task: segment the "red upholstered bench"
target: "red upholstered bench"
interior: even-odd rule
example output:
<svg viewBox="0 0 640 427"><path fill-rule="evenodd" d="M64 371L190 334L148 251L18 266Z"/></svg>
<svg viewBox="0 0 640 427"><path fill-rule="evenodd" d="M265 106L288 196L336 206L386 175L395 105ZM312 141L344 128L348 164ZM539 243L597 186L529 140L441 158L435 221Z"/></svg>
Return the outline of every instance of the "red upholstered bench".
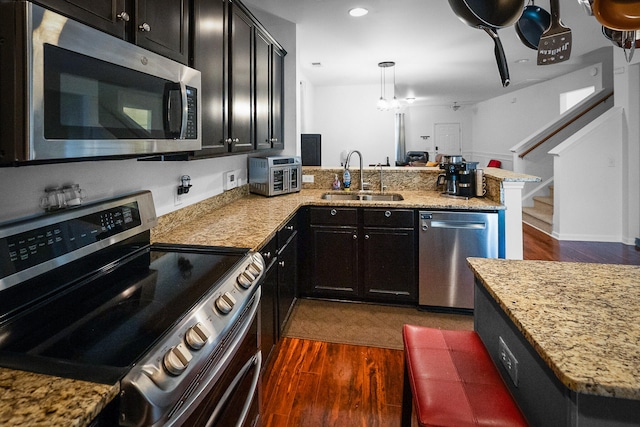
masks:
<svg viewBox="0 0 640 427"><path fill-rule="evenodd" d="M403 333L405 360L404 389L403 393L402 424L406 427L410 426L412 421L412 402L419 426L485 426L500 427L528 426L526 421L512 397L477 333L473 331L451 331L404 324Z"/></svg>

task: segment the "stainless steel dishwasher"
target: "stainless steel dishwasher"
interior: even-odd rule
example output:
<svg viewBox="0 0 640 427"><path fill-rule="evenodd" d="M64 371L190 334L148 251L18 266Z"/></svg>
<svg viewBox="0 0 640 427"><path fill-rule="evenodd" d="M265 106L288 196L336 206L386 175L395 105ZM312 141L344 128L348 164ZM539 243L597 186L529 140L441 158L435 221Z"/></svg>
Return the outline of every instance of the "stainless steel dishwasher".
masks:
<svg viewBox="0 0 640 427"><path fill-rule="evenodd" d="M419 305L425 306L469 310L473 308L474 295L473 297L474 282L473 275L466 262L466 257L476 257L497 258L499 254L499 213L474 212L420 211L419 254Z"/></svg>

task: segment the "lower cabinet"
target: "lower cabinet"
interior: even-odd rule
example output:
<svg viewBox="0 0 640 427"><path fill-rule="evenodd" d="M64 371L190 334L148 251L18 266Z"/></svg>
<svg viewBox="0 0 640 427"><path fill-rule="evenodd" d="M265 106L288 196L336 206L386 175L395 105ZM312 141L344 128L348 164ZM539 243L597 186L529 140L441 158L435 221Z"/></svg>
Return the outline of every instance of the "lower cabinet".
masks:
<svg viewBox="0 0 640 427"><path fill-rule="evenodd" d="M271 353L280 338L295 301L298 283L298 265L297 261L298 229L296 216L283 227L260 251L266 263L266 272L262 284L262 290L260 314L261 318L261 348L265 362L262 366L266 367Z"/></svg>
<svg viewBox="0 0 640 427"><path fill-rule="evenodd" d="M307 263L309 274L304 281L307 285L304 291L307 296L370 301L406 303L417 303L417 262L415 224L415 212L410 209L383 209L375 208L311 207L309 216L310 232L310 243Z"/></svg>

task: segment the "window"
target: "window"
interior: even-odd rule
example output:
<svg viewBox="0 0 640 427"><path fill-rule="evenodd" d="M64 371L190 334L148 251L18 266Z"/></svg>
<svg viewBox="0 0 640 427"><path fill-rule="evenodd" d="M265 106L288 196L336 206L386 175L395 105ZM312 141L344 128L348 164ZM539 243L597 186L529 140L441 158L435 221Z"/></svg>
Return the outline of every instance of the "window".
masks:
<svg viewBox="0 0 640 427"><path fill-rule="evenodd" d="M595 86L592 86L580 89L563 93L560 94L560 114L562 114L577 104L590 95L595 92Z"/></svg>

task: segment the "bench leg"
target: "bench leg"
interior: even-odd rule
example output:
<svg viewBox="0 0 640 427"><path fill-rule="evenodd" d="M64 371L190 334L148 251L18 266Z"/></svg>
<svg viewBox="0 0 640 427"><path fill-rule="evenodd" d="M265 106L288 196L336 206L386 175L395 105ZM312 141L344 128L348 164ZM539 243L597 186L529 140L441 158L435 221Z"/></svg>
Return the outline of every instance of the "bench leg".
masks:
<svg viewBox="0 0 640 427"><path fill-rule="evenodd" d="M410 383L409 379L407 363L405 357L404 365L403 384L402 407L402 414L401 427L410 427L412 423L412 407L413 403L412 392Z"/></svg>

